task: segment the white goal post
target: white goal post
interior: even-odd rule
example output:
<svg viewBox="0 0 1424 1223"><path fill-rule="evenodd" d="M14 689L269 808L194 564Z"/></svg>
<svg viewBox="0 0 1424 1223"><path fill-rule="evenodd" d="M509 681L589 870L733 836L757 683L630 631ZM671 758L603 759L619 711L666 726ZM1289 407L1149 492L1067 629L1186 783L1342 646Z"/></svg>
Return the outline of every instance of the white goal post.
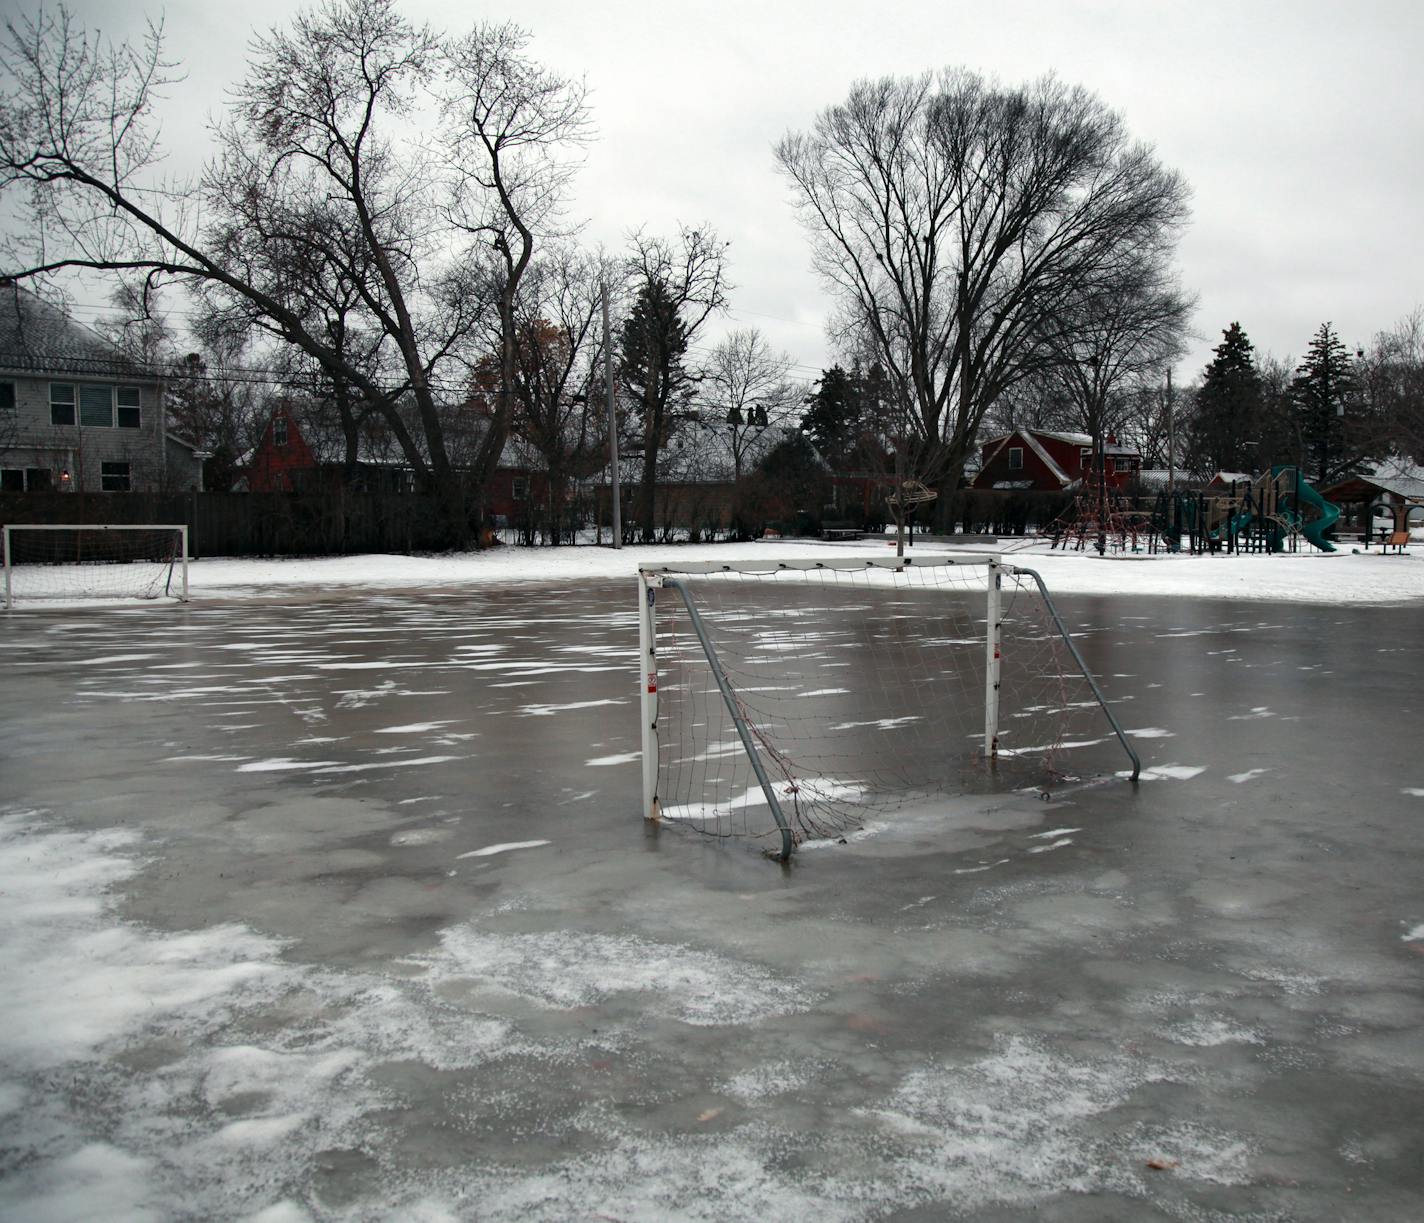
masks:
<svg viewBox="0 0 1424 1223"><path fill-rule="evenodd" d="M3 529L4 594L6 611L19 606L53 606L73 602L169 599L188 602L188 527L182 524L76 524L6 524Z"/></svg>
<svg viewBox="0 0 1424 1223"><path fill-rule="evenodd" d="M784 861L804 839L841 835L878 813L984 784L984 765L1047 768L1062 776L1064 760L1075 750L1117 739L1137 779L1141 763L1106 703L1038 573L989 555L717 563L697 562L642 567L638 574L643 810L646 819L671 821L719 836L765 836Z"/></svg>

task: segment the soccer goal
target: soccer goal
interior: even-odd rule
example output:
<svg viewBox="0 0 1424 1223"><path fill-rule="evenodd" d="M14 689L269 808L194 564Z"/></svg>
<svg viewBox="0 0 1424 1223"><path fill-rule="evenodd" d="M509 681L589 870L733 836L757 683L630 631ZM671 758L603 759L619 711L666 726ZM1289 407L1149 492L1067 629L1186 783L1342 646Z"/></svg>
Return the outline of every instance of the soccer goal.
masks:
<svg viewBox="0 0 1424 1223"><path fill-rule="evenodd" d="M880 813L932 803L939 796L1074 776L1092 748L1127 754L1136 781L1140 762L1090 674L1039 574L990 556L654 566L639 572L643 797L645 816L715 835L765 838L768 851L785 860L801 840L844 835Z"/></svg>
<svg viewBox="0 0 1424 1223"><path fill-rule="evenodd" d="M3 530L5 608L62 604L72 601L124 601L169 598L186 602L188 598L188 528L184 525L150 524L136 525L76 524L68 525L6 525Z"/></svg>

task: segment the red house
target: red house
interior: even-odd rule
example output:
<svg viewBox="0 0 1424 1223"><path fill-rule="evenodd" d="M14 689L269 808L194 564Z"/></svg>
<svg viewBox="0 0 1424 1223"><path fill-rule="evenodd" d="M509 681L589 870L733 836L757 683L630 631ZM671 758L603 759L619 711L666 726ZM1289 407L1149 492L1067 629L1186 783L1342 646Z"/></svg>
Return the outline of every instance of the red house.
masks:
<svg viewBox="0 0 1424 1223"><path fill-rule="evenodd" d="M383 432L369 432L361 437L354 473L347 479L344 438L332 430L316 428L317 436L310 441L293 410L285 404L275 408L256 446L249 452L245 465L248 492L289 492L342 487L365 492L410 492L415 490L415 473L391 440ZM547 476L512 442L507 445L489 491L489 511L496 519L516 523L529 516L531 503L538 504L548 496Z"/></svg>
<svg viewBox="0 0 1424 1223"><path fill-rule="evenodd" d="M978 489L1060 491L1076 487L1091 470L1093 453L1091 438L1088 434L1020 429L990 439L981 446L981 466L970 487ZM1110 488L1120 488L1134 478L1141 468L1141 457L1137 450L1119 443L1110 434L1104 446L1105 481Z"/></svg>

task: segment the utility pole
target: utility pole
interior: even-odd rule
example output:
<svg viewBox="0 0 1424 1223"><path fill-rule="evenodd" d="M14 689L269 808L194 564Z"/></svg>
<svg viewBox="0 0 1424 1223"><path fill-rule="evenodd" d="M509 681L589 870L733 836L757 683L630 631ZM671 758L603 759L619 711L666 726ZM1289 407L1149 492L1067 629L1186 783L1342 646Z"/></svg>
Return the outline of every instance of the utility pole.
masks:
<svg viewBox="0 0 1424 1223"><path fill-rule="evenodd" d="M605 281L601 288L604 355L604 366L607 408L611 483L611 517L612 545L614 549L621 549L621 487L613 373L609 293Z"/></svg>
<svg viewBox="0 0 1424 1223"><path fill-rule="evenodd" d="M1168 474L1167 489L1169 498L1174 495L1175 473L1174 407L1173 400L1172 371L1169 366L1166 371L1166 399L1168 454Z"/></svg>

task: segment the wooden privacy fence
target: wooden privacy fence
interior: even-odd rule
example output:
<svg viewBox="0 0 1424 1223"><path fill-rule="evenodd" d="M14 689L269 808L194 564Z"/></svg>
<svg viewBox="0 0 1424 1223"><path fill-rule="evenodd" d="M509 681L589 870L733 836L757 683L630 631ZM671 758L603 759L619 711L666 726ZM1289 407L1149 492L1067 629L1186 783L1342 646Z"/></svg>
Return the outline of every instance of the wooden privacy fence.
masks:
<svg viewBox="0 0 1424 1223"><path fill-rule="evenodd" d="M192 556L267 556L432 551L448 546L448 537L434 501L421 495L356 493L340 490L309 494L293 493L22 493L0 494L0 522L7 525L88 523L105 524L148 523L187 524Z"/></svg>

